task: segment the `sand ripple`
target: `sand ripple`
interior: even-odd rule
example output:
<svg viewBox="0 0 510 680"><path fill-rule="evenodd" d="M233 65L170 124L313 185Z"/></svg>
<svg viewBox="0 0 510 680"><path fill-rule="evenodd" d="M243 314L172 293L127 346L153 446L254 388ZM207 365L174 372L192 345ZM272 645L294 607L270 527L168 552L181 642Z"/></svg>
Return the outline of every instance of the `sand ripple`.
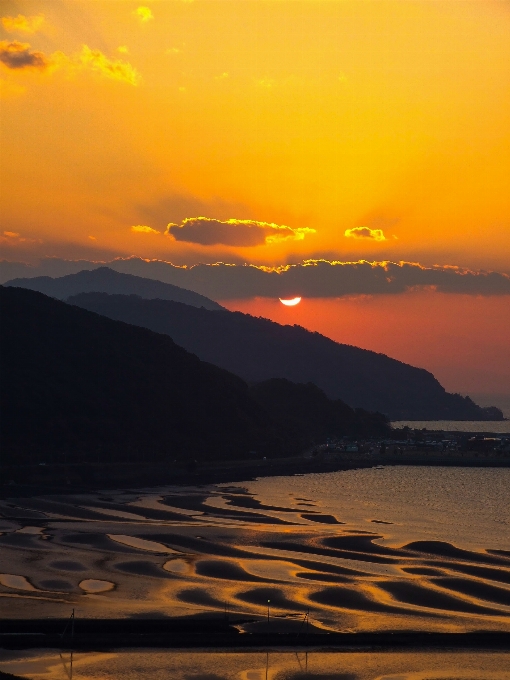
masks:
<svg viewBox="0 0 510 680"><path fill-rule="evenodd" d="M82 616L205 615L227 613L242 620L245 630L266 621L269 603L272 626L289 625L310 611L310 626L340 630L424 629L429 630L510 630L510 552L499 545L466 545L441 537L434 541L419 528L419 521L411 518L407 524L369 506L364 522L347 521L345 508L325 505L311 478L309 491L261 499L240 485L125 492L57 496L14 500L0 504L3 532L0 536L0 600L6 614L28 618L32 616L68 616L69 609L78 606ZM16 598L16 609L9 613L9 597Z"/></svg>

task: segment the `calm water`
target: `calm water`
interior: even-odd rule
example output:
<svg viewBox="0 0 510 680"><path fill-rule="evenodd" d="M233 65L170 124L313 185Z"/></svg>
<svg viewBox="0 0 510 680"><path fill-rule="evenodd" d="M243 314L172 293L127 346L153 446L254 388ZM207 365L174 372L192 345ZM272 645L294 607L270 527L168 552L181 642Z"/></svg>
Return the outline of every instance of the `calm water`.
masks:
<svg viewBox="0 0 510 680"><path fill-rule="evenodd" d="M303 680L307 678L321 680L508 680L510 672L510 653L455 653L451 654L427 653L328 653L308 652L232 653L168 652L140 650L135 652L74 654L72 660L69 653L45 652L36 651L13 658L11 654L0 652L0 669L34 680L139 680L144 677L153 680Z"/></svg>
<svg viewBox="0 0 510 680"><path fill-rule="evenodd" d="M300 476L263 478L243 485L258 499L269 506L300 497L313 498L314 508L345 523L345 528L384 534L377 542L382 545L398 547L411 541L443 541L476 551L485 548L510 550L510 469L396 466L388 466L381 469L366 469Z"/></svg>
<svg viewBox="0 0 510 680"><path fill-rule="evenodd" d="M390 424L394 427L399 428L407 426L413 429L441 430L445 431L476 432L485 432L506 434L510 434L510 419L503 421L395 421Z"/></svg>

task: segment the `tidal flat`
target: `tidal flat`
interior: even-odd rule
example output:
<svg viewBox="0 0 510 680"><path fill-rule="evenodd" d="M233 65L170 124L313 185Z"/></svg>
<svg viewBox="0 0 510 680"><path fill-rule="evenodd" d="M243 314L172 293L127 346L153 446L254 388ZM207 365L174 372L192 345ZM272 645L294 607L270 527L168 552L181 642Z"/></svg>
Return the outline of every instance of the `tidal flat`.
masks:
<svg viewBox="0 0 510 680"><path fill-rule="evenodd" d="M77 619L106 618L228 617L243 632L258 632L269 629L274 632L298 632L306 618L309 631L366 632L405 631L457 632L510 630L510 509L508 505L509 469L423 468L401 466L300 476L265 478L247 482L212 486L112 490L89 493L0 500L0 618L5 619L67 618L74 608Z"/></svg>
<svg viewBox="0 0 510 680"><path fill-rule="evenodd" d="M153 680L248 680L302 680L306 678L323 680L507 680L510 672L510 654L502 652L426 653L337 653L296 651L282 652L232 653L134 650L130 652L80 653L65 653L44 650L24 653L14 658L12 654L0 658L0 678L2 670L30 680L110 680L138 680L144 676Z"/></svg>

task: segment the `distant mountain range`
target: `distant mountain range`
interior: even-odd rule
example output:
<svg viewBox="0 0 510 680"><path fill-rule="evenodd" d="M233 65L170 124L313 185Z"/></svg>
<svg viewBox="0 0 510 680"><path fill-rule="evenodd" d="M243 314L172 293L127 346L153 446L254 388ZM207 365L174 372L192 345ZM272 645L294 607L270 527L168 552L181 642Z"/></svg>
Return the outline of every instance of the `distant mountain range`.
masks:
<svg viewBox="0 0 510 680"><path fill-rule="evenodd" d="M136 326L116 321L30 290L0 286L1 319L0 334L0 387L2 464L34 463L184 461L282 455L297 453L314 441L323 441L325 437L348 434L386 436L390 431L383 416L352 409L342 402L329 399L314 385L298 385L282 380L251 387L236 375L203 361L179 346L170 337ZM173 302L157 301L189 310L208 311ZM120 297L128 301L142 298Z"/></svg>
<svg viewBox="0 0 510 680"><path fill-rule="evenodd" d="M468 397L447 393L431 373L374 352L335 342L321 335L296 326L282 326L268 320L226 310L219 304L195 292L164 282L115 271L106 266L56 278L40 277L10 280L4 285L31 289L72 303L111 318L169 335L175 342L202 359L234 373L250 383L280 378L299 383L314 383L332 399L340 399L352 406L383 413L392 420L500 420L503 412L494 407L479 407Z"/></svg>
<svg viewBox="0 0 510 680"><path fill-rule="evenodd" d="M30 289L58 299L65 299L69 296L84 292L100 292L129 295L134 294L147 299L155 299L170 300L196 307L203 307L210 310L220 310L224 308L216 302L204 296L168 283L124 273L119 273L108 267L100 267L93 270L86 270L56 278L45 276L30 278L16 278L8 281L3 285Z"/></svg>
<svg viewBox="0 0 510 680"><path fill-rule="evenodd" d="M251 383L277 378L286 379L296 383L313 383L323 390L329 398L342 400L352 406L383 413L392 420L502 420L502 411L493 407L481 408L468 397L447 393L433 375L424 369L416 368L381 354L336 342L321 335L297 326L283 326L268 320L230 311L211 311L164 300L144 300L139 297L90 293L69 297L68 302L107 317L169 335L177 343L202 359L234 373Z"/></svg>

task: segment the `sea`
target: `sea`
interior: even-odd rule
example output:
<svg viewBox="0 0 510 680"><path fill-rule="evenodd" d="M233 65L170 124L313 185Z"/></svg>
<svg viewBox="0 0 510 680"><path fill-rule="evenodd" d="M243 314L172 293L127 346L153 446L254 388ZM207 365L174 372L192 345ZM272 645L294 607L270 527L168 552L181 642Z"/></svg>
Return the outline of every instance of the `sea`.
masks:
<svg viewBox="0 0 510 680"><path fill-rule="evenodd" d="M229 617L241 632L298 632L308 617L311 633L330 631L510 631L510 468L379 466L373 468L329 473L272 477L216 485L113 490L22 498L13 497L0 501L0 616L4 618L68 617L73 608L79 618L188 616ZM299 649L289 651L275 649L254 651L124 650L70 654L61 650L0 651L0 670L33 680L110 680L121 678L128 680L305 680L501 680L510 678L510 653L499 652L330 652ZM270 630L267 622L268 600L270 605Z"/></svg>

